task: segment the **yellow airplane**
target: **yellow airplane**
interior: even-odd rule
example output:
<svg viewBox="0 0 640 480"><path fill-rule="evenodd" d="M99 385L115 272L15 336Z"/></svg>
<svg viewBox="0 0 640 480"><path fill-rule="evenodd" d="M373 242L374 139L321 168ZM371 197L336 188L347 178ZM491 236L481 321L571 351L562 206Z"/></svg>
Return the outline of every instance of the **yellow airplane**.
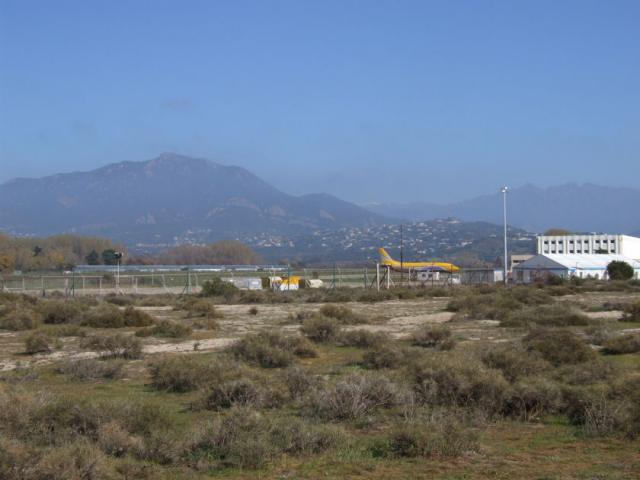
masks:
<svg viewBox="0 0 640 480"><path fill-rule="evenodd" d="M405 261L401 262L393 259L386 251L384 248L379 248L380 260L380 265L387 266L396 271L443 271L452 273L460 271L458 267L450 263L440 262L409 262Z"/></svg>

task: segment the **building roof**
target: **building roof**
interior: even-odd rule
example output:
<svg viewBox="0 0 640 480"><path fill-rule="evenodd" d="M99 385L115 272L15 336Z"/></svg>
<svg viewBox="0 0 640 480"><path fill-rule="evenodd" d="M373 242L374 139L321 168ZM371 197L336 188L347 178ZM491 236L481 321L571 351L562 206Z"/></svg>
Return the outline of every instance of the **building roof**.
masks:
<svg viewBox="0 0 640 480"><path fill-rule="evenodd" d="M640 269L640 262L636 260L620 255L610 254L540 254L514 267L514 269L529 270L559 269L594 270L604 270L611 261L623 261L629 264L635 269Z"/></svg>

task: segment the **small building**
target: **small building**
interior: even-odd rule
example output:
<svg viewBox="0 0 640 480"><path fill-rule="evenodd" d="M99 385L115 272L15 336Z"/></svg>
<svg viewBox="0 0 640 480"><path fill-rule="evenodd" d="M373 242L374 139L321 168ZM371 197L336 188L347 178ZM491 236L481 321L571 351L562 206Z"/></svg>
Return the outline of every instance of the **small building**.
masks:
<svg viewBox="0 0 640 480"><path fill-rule="evenodd" d="M640 260L640 238L626 235L596 234L578 235L540 236L537 237L537 253L545 255L550 254L580 255L581 254L606 254L619 255L634 259Z"/></svg>
<svg viewBox="0 0 640 480"><path fill-rule="evenodd" d="M514 254L509 258L511 259L509 271L513 271L514 267L530 259L535 255L532 254Z"/></svg>
<svg viewBox="0 0 640 480"><path fill-rule="evenodd" d="M576 277L583 278L608 279L607 270L608 264L613 261L624 261L634 268L634 278L640 278L640 261L625 256L608 254L540 254L514 267L512 279L516 283L528 283L544 279L552 275L564 278Z"/></svg>

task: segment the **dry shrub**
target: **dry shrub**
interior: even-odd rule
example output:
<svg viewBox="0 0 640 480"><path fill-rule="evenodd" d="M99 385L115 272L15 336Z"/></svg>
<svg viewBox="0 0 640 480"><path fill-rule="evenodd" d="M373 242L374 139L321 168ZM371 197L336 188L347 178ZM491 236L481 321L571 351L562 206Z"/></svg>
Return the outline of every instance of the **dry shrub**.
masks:
<svg viewBox="0 0 640 480"><path fill-rule="evenodd" d="M186 392L195 390L205 385L220 382L237 371L237 367L227 361L219 360L213 363L203 363L201 359L183 355L161 357L152 361L149 365L152 386L157 390L173 392Z"/></svg>
<svg viewBox="0 0 640 480"><path fill-rule="evenodd" d="M23 307L18 307L18 308L7 313L0 318L0 329L16 331L29 330L37 328L41 323L41 316L36 312L30 309Z"/></svg>
<svg viewBox="0 0 640 480"><path fill-rule="evenodd" d="M613 337L605 341L603 347L603 352L607 354L627 354L640 352L640 333L630 333Z"/></svg>
<svg viewBox="0 0 640 480"><path fill-rule="evenodd" d="M81 343L82 348L89 349L98 352L107 357L121 357L127 359L137 359L142 357L142 343L136 338L130 335L118 334L113 335L97 335L85 338Z"/></svg>
<svg viewBox="0 0 640 480"><path fill-rule="evenodd" d="M103 452L109 455L119 457L123 456L128 453L142 451L143 447L143 442L140 437L132 435L116 420L112 420L99 426L97 433L97 444Z"/></svg>
<svg viewBox="0 0 640 480"><path fill-rule="evenodd" d="M562 394L560 389L557 384L548 379L540 377L532 377L519 380L509 388L504 402L503 413L507 415L516 417L525 421L530 421L539 420L541 416L548 414L557 412L560 408L562 404Z"/></svg>
<svg viewBox="0 0 640 480"><path fill-rule="evenodd" d="M69 300L51 300L49 301L41 302L39 305L39 309L42 315L45 324L66 324L79 323L86 308L83 303Z"/></svg>
<svg viewBox="0 0 640 480"><path fill-rule="evenodd" d="M138 337L143 337L152 336L170 338L185 338L192 334L192 327L168 320L158 320L155 325L142 328L138 330L135 334Z"/></svg>
<svg viewBox="0 0 640 480"><path fill-rule="evenodd" d="M37 453L33 449L21 442L14 439L6 438L0 435L0 480L28 479L31 471L32 473L34 459L37 458Z"/></svg>
<svg viewBox="0 0 640 480"><path fill-rule="evenodd" d="M319 311L320 314L326 317L335 319L342 324L351 324L366 323L366 319L360 315L353 312L351 308L341 305L326 304L321 307Z"/></svg>
<svg viewBox="0 0 640 480"><path fill-rule="evenodd" d="M339 322L333 318L329 318L319 315L313 315L313 316L305 320L301 328L301 332L313 341L320 343L325 343L334 341L339 335L341 331Z"/></svg>
<svg viewBox="0 0 640 480"><path fill-rule="evenodd" d="M290 417L274 420L251 409L234 407L226 414L216 419L202 428L190 448L192 457L204 459L213 463L210 468L223 467L258 468L284 454L294 455L317 454L339 445L342 441L343 435L336 428L311 426L299 419Z"/></svg>
<svg viewBox="0 0 640 480"><path fill-rule="evenodd" d="M237 379L217 383L212 386L201 403L195 406L209 410L215 410L227 409L236 406L241 406L259 408L268 403L269 399L269 392L255 382L249 379Z"/></svg>
<svg viewBox="0 0 640 480"><path fill-rule="evenodd" d="M492 288L486 289L482 287L463 291L448 302L447 310L476 319L486 319L505 320L516 311L530 305L539 305L550 304L554 301L549 294L540 289L533 288L529 286L518 286L510 288L497 290Z"/></svg>
<svg viewBox="0 0 640 480"><path fill-rule="evenodd" d="M605 382L611 380L617 375L618 371L612 364L598 357L593 360L577 364L570 364L564 365L558 368L555 373L555 378L571 385L587 385Z"/></svg>
<svg viewBox="0 0 640 480"><path fill-rule="evenodd" d="M590 320L585 314L573 308L558 304L552 304L550 305L539 305L522 309L509 314L506 318L501 321L501 326L510 327L523 327L535 325L546 327L581 326L589 325Z"/></svg>
<svg viewBox="0 0 640 480"><path fill-rule="evenodd" d="M254 315L254 316L258 314L259 312L258 308L254 306L249 308L248 312L250 315Z"/></svg>
<svg viewBox="0 0 640 480"><path fill-rule="evenodd" d="M580 426L586 435L595 436L604 436L612 434L618 431L624 431L628 430L629 412L629 403L627 398L611 398L606 389L600 388L573 388L564 390L564 409L571 423Z"/></svg>
<svg viewBox="0 0 640 480"><path fill-rule="evenodd" d="M452 414L442 419L435 419L424 425L404 425L397 428L389 436L385 443L377 447L376 453L396 458L415 457L431 458L436 457L457 457L469 452L478 451L477 434L472 430L455 419Z"/></svg>
<svg viewBox="0 0 640 480"><path fill-rule="evenodd" d="M74 324L60 324L56 325L49 325L42 329L47 334L53 337L82 337L86 336L86 330L82 327L78 325Z"/></svg>
<svg viewBox="0 0 640 480"><path fill-rule="evenodd" d="M515 346L508 346L495 348L485 353L482 358L483 363L490 368L500 370L505 378L511 382L549 370L552 366L537 352L530 352L521 347Z"/></svg>
<svg viewBox="0 0 640 480"><path fill-rule="evenodd" d="M111 360L107 361L92 359L81 359L77 360L71 360L65 361L59 364L56 369L57 372L68 376L74 380L81 381L88 381L102 379L116 379L121 377L124 364L123 360Z"/></svg>
<svg viewBox="0 0 640 480"><path fill-rule="evenodd" d="M222 317L222 314L218 312L214 304L208 300L200 298L191 297L190 300L182 304L182 308L187 311L187 316L191 318L196 317L213 319Z"/></svg>
<svg viewBox="0 0 640 480"><path fill-rule="evenodd" d="M318 382L316 378L307 372L304 368L297 366L293 366L282 371L281 379L288 391L291 398L295 400L300 399L314 388L316 387Z"/></svg>
<svg viewBox="0 0 640 480"><path fill-rule="evenodd" d="M640 322L640 301L635 301L628 304L624 307L624 314L622 320L629 322Z"/></svg>
<svg viewBox="0 0 640 480"><path fill-rule="evenodd" d="M196 319L197 320L192 321L191 326L193 329L206 330L217 330L220 328L220 324L216 320L212 318L201 317Z"/></svg>
<svg viewBox="0 0 640 480"><path fill-rule="evenodd" d="M130 327L143 327L148 326L154 324L154 318L149 314L143 310L137 309L131 306L125 308L123 315L124 317L124 322L125 326Z"/></svg>
<svg viewBox="0 0 640 480"><path fill-rule="evenodd" d="M568 330L557 329L553 330L547 329L541 329L533 331L523 338L523 343L528 351L540 353L543 358L555 366L566 364L573 364L585 362L591 360L595 357L594 351L579 337L574 333Z"/></svg>
<svg viewBox="0 0 640 480"><path fill-rule="evenodd" d="M400 367L404 363L405 355L403 351L399 346L389 342L388 342L375 345L364 353L362 363L366 368L375 369L391 369Z"/></svg>
<svg viewBox="0 0 640 480"><path fill-rule="evenodd" d="M84 317L81 321L81 325L88 326L95 328L121 328L126 327L124 313L117 307L110 304L102 304L86 313Z"/></svg>
<svg viewBox="0 0 640 480"><path fill-rule="evenodd" d="M254 365L260 366L266 368L272 368L285 367L291 364L295 356L305 358L316 356L316 351L306 338L297 335L293 336L289 336L276 332L262 332L264 333L250 334L246 335L228 349L234 356Z"/></svg>
<svg viewBox="0 0 640 480"><path fill-rule="evenodd" d="M435 356L417 361L409 368L414 391L419 401L426 404L433 405L468 407L478 409L489 414L493 414L498 412L507 393L509 385L499 371L485 368L472 359L461 357L451 357Z"/></svg>
<svg viewBox="0 0 640 480"><path fill-rule="evenodd" d="M34 473L32 477L37 480L60 479L60 480L115 479L115 473L102 452L87 441L78 441L68 445L45 451L33 468Z"/></svg>
<svg viewBox="0 0 640 480"><path fill-rule="evenodd" d="M434 325L432 326L426 325L411 335L410 340L412 345L428 348L435 348L439 350L450 350L454 348L456 342L452 335L451 330L444 326L438 325Z"/></svg>
<svg viewBox="0 0 640 480"><path fill-rule="evenodd" d="M27 337L24 342L25 346L25 353L29 354L44 353L51 353L50 337L44 333L40 332L34 332Z"/></svg>
<svg viewBox="0 0 640 480"><path fill-rule="evenodd" d="M401 393L397 385L385 376L377 374L351 374L340 379L334 384L317 390L310 395L308 406L308 410L311 415L328 420L360 419L375 412L379 408L389 408L395 406L399 401Z"/></svg>
<svg viewBox="0 0 640 480"><path fill-rule="evenodd" d="M371 348L382 344L386 342L387 338L384 334L377 332L373 332L362 329L358 329L354 330L342 331L338 337L337 342L340 346L364 348Z"/></svg>

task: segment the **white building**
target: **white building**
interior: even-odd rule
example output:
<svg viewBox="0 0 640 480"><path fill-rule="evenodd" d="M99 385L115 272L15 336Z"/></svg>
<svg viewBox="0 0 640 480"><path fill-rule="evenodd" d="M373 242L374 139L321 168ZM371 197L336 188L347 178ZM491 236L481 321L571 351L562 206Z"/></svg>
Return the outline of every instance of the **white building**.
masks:
<svg viewBox="0 0 640 480"><path fill-rule="evenodd" d="M640 278L640 261L625 256L608 254L540 254L514 267L513 274L513 281L517 283L529 283L553 275L564 278L576 277L583 278L608 279L607 266L611 261L623 261L634 267L634 278Z"/></svg>
<svg viewBox="0 0 640 480"><path fill-rule="evenodd" d="M551 236L537 236L537 253L542 255L553 254L575 255L586 254L607 254L620 255L634 259L640 259L640 238L624 235L595 234L593 235L573 235Z"/></svg>

